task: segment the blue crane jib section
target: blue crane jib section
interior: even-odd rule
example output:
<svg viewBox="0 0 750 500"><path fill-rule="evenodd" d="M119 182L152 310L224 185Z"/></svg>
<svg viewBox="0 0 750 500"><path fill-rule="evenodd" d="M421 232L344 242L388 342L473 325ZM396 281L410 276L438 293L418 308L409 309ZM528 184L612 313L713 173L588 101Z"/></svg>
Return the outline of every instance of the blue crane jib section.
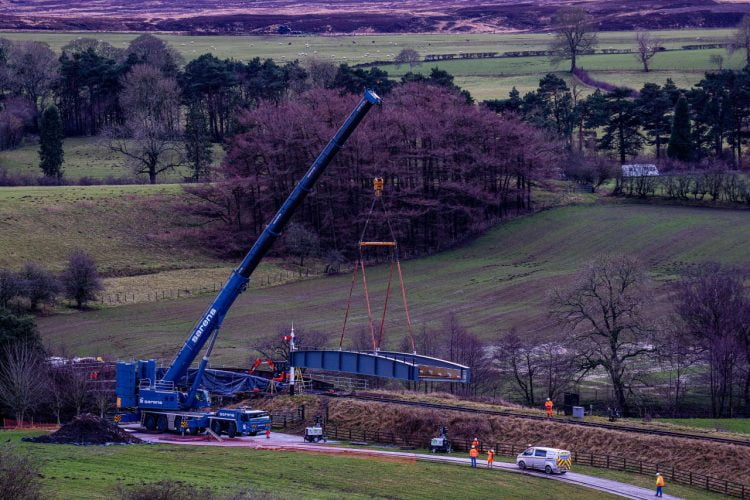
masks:
<svg viewBox="0 0 750 500"><path fill-rule="evenodd" d="M463 365L435 358L406 353L380 351L376 353L370 352L337 351L319 350L299 350L291 353L290 365L299 368L347 373L412 381L423 381L469 383L470 379L470 369Z"/></svg>
<svg viewBox="0 0 750 500"><path fill-rule="evenodd" d="M226 314L235 300L246 288L250 277L268 250L279 236L296 209L303 201L325 169L335 156L372 106L381 103L380 99L373 91L366 91L358 105L309 168L307 172L297 185L258 238L239 266L234 271L225 285L196 325L160 382L175 382L186 374L188 369L212 334L219 328Z"/></svg>

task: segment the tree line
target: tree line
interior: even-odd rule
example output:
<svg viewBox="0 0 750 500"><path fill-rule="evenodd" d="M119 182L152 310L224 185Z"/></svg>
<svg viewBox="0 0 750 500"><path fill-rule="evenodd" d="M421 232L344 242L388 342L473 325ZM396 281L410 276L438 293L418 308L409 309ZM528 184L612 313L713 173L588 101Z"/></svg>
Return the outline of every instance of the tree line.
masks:
<svg viewBox="0 0 750 500"><path fill-rule="evenodd" d="M522 96L514 87L508 99L485 102L489 108L501 114L512 114L555 134L573 151L595 155L600 151L622 163L637 157L649 146L653 147L653 153L657 161L671 160L701 167L708 165L721 165L726 169L742 169L745 155L743 147L749 124L746 117L750 111L750 72L746 70L739 71L721 70L706 73L704 78L691 89L680 89L669 78L664 85L646 83L635 96L629 89L619 88L605 93L598 90L586 97L581 97L581 89L574 84L570 86L557 75L549 74L540 80L538 88Z"/></svg>
<svg viewBox="0 0 750 500"><path fill-rule="evenodd" d="M9 269L0 269L0 310L37 312L42 306L54 306L61 296L75 302L77 308L81 309L96 298L96 293L102 290L103 286L97 270L95 261L89 254L81 250L75 250L69 257L66 269L58 275L47 270L35 262L26 262L20 271L16 271Z"/></svg>
<svg viewBox="0 0 750 500"><path fill-rule="evenodd" d="M391 223L403 255L412 256L441 250L480 232L505 216L533 208L532 188L549 177L561 149L558 143L533 126L468 103L465 96L453 88L427 81L404 82L388 94L388 104L360 125L316 187L316 193L299 208L283 241L286 250L304 259L297 250L314 251L331 264L352 257L369 215L368 238L386 237L387 221ZM279 207L360 96L331 89L304 93L279 103L265 102L238 115L239 132L228 141L226 156L215 182L186 188L193 196L184 207L196 222L196 230L207 244L229 254L239 254L263 229L266 222ZM369 214L374 199L373 178L382 177L385 182L383 205Z"/></svg>
<svg viewBox="0 0 750 500"><path fill-rule="evenodd" d="M189 168L191 181L209 181L213 154L212 143L222 143L238 131L238 110L254 108L263 102L277 103L313 88L326 88L359 93L369 87L384 95L399 84L378 68L368 70L312 59L304 67L297 61L278 64L270 59L253 58L246 62L204 54L186 64L178 52L159 38L148 34L137 37L125 48L117 48L104 41L82 38L67 44L59 57L42 42L14 42L0 38L0 150L21 146L24 135L38 135L40 139L40 168L46 177L62 183L64 172L63 137L102 136L110 150L118 154L133 174L146 176L152 184L164 173L180 166ZM403 81L426 81L456 89L451 75L436 69L428 77L409 73Z"/></svg>

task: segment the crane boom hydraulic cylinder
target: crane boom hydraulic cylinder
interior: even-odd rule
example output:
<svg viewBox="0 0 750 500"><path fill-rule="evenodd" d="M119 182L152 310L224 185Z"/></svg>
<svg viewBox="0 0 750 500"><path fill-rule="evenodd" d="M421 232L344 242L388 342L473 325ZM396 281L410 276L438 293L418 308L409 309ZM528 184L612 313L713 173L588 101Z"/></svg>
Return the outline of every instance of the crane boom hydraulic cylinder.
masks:
<svg viewBox="0 0 750 500"><path fill-rule="evenodd" d="M184 345L163 377L162 382L176 382L184 375L201 350L205 343L220 326L227 312L240 293L245 290L251 275L274 242L280 235L283 229L297 208L311 190L320 176L373 105L380 104L381 100L374 92L367 90L357 106L310 167L305 175L297 185L258 238L239 266L234 270L228 280L194 328Z"/></svg>

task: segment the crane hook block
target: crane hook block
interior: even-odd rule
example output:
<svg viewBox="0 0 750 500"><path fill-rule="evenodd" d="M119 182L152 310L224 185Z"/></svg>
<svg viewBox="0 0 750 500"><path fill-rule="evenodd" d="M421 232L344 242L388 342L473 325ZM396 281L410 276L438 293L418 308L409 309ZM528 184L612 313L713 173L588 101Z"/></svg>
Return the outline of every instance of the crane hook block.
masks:
<svg viewBox="0 0 750 500"><path fill-rule="evenodd" d="M376 197L380 197L382 194L384 187L384 179L381 177L375 177L373 183L375 195Z"/></svg>

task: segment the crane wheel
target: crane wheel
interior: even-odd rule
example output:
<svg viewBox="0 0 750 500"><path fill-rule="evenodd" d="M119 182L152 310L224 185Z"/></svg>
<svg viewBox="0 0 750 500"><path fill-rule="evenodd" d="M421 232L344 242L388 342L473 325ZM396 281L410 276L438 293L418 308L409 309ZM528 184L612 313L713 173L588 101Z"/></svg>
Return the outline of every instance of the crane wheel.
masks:
<svg viewBox="0 0 750 500"><path fill-rule="evenodd" d="M230 422L228 425L227 434L229 438L234 438L237 434L236 424L234 422Z"/></svg>
<svg viewBox="0 0 750 500"><path fill-rule="evenodd" d="M144 425L147 430L151 432L152 432L157 429L156 428L156 418L151 414L147 414L144 418Z"/></svg>
<svg viewBox="0 0 750 500"><path fill-rule="evenodd" d="M168 427L168 423L166 415L160 415L157 419L156 425L159 432L166 432Z"/></svg>
<svg viewBox="0 0 750 500"><path fill-rule="evenodd" d="M210 425L211 430L217 435L220 436L222 433L222 427L221 422L217 420L213 420Z"/></svg>

